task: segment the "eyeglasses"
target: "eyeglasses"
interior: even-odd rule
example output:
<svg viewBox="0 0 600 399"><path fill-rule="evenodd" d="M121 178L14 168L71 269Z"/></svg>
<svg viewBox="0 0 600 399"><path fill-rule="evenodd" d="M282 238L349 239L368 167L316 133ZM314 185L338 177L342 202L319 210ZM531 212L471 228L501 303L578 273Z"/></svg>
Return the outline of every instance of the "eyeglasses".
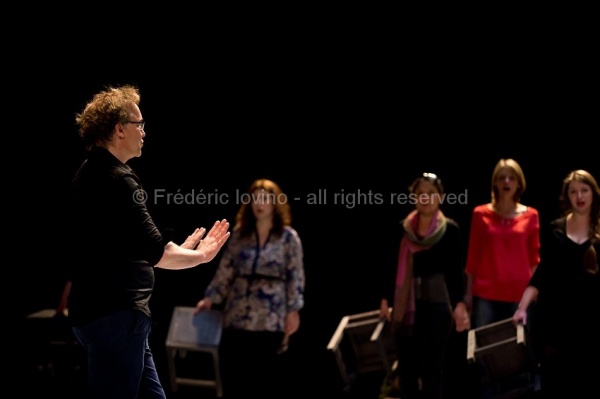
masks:
<svg viewBox="0 0 600 399"><path fill-rule="evenodd" d="M439 179L437 175L432 173L423 173L423 178L428 179L426 180L437 181Z"/></svg>
<svg viewBox="0 0 600 399"><path fill-rule="evenodd" d="M126 121L126 123L136 124L140 130L144 130L145 125L145 121L143 120L139 121Z"/></svg>

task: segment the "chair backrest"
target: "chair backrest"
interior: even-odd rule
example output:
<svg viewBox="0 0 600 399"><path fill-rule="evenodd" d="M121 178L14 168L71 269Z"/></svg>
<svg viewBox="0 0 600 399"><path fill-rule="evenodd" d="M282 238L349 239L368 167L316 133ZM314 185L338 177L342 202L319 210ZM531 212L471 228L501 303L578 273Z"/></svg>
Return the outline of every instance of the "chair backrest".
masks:
<svg viewBox="0 0 600 399"><path fill-rule="evenodd" d="M536 364L526 328L521 324L515 325L510 318L470 330L468 334L467 359L470 362L479 362L484 368L488 376L493 380L518 373L532 371L536 368Z"/></svg>
<svg viewBox="0 0 600 399"><path fill-rule="evenodd" d="M354 374L359 374L382 370L388 373L395 358L395 350L393 337L389 323L384 319L380 319L378 310L343 316L327 347L335 355L340 373L345 383L349 383L352 379Z"/></svg>

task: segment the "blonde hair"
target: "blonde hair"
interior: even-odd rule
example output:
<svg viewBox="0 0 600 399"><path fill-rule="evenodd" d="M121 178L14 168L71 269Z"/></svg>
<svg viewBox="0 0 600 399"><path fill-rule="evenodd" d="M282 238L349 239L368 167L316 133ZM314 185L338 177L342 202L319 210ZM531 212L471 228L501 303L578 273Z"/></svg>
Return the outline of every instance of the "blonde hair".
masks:
<svg viewBox="0 0 600 399"><path fill-rule="evenodd" d="M507 168L514 172L517 177L518 187L514 195L513 199L515 202L519 202L523 193L526 188L526 182L524 174L522 169L518 162L513 159L507 158L509 159L500 159L496 165L493 172L492 176L491 185L491 200L492 204L496 204L499 198L499 193L496 184L497 177L501 173L502 169Z"/></svg>

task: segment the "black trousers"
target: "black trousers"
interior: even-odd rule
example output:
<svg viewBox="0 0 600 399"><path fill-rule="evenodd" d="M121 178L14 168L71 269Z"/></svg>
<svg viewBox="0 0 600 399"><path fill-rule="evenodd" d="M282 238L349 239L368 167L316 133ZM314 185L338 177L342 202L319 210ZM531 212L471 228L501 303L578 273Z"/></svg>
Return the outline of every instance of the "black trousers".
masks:
<svg viewBox="0 0 600 399"><path fill-rule="evenodd" d="M283 387L282 381L285 371L281 369L279 359L278 351L284 336L283 332L255 331L248 331L228 328L223 330L220 348L220 356L222 368L222 375L224 399L253 398L263 398L267 399L281 397Z"/></svg>
<svg viewBox="0 0 600 399"><path fill-rule="evenodd" d="M417 300L415 318L415 322L412 333L408 334L401 330L396 332L396 345L398 357L398 366L397 370L400 382L400 398L405 399L439 399L443 398L444 368L444 360L445 352L452 326L452 318L448 305L444 303L431 303Z"/></svg>

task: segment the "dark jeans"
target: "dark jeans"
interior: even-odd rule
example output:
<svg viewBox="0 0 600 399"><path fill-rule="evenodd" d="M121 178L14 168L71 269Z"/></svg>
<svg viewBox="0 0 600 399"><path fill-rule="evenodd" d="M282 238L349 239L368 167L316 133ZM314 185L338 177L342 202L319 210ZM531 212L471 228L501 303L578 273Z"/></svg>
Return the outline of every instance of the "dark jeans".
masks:
<svg viewBox="0 0 600 399"><path fill-rule="evenodd" d="M500 321L509 318L513 316L518 306L518 302L507 302L484 299L477 297L473 297L472 310L472 318L471 320L472 328L476 328L484 326L491 323Z"/></svg>
<svg viewBox="0 0 600 399"><path fill-rule="evenodd" d="M472 328L477 328L485 326L489 324L504 320L512 317L518 308L518 302L509 302L490 300L477 297L473 297L472 320ZM482 367L478 367L477 372L478 378L481 382L480 390L484 399L489 399L518 388L531 384L531 376L527 373L518 373L508 376L501 380L491 380Z"/></svg>
<svg viewBox="0 0 600 399"><path fill-rule="evenodd" d="M73 327L73 333L87 352L88 360L88 373L89 397L96 399L167 399L158 377L152 354L148 342L148 338L151 328L151 319L141 312L132 310L114 313L91 322L83 326Z"/></svg>

